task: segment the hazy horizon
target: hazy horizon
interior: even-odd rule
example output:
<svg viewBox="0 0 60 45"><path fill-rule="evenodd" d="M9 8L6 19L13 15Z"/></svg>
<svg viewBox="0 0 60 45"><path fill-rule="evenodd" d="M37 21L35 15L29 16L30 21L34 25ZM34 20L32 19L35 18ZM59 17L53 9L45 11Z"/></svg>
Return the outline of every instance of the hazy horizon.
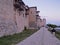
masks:
<svg viewBox="0 0 60 45"><path fill-rule="evenodd" d="M46 18L48 24L49 23L59 25L60 25L60 0L23 0L25 4L29 6L29 7L36 6L38 10L39 12L40 10L40 14L38 14L42 17L40 18Z"/></svg>

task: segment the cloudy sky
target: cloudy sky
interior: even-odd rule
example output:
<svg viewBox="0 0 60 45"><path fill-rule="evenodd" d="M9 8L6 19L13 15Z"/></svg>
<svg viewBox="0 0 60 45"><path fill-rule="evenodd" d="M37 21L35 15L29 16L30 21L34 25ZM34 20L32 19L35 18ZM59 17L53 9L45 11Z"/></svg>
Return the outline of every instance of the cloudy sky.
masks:
<svg viewBox="0 0 60 45"><path fill-rule="evenodd" d="M42 18L46 18L48 24L49 23L60 25L60 0L23 0L25 4L31 7L32 6L37 6L37 7L40 12L41 19Z"/></svg>

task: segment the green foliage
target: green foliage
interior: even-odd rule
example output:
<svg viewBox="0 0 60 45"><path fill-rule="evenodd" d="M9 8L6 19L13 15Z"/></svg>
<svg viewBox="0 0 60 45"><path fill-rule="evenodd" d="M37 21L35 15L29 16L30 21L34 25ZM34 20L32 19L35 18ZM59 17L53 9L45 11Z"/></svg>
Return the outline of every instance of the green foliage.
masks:
<svg viewBox="0 0 60 45"><path fill-rule="evenodd" d="M29 30L25 30L22 32L17 34L6 36L0 38L0 45L14 45L19 42L23 40L34 33L35 32L38 30L31 30L27 29Z"/></svg>
<svg viewBox="0 0 60 45"><path fill-rule="evenodd" d="M58 31L56 31L56 36L60 41L60 32Z"/></svg>
<svg viewBox="0 0 60 45"><path fill-rule="evenodd" d="M54 24L53 24L48 24L46 25L52 28L54 28L58 26Z"/></svg>

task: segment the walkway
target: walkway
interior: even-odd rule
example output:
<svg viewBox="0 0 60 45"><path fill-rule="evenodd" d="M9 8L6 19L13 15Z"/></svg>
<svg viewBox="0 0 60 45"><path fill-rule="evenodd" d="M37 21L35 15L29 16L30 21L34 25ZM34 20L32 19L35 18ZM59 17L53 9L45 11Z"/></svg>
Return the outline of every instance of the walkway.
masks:
<svg viewBox="0 0 60 45"><path fill-rule="evenodd" d="M59 40L53 35L48 31L47 30L47 29L43 27L44 28L42 28L34 34L29 37L21 42L16 45L60 45L60 40Z"/></svg>

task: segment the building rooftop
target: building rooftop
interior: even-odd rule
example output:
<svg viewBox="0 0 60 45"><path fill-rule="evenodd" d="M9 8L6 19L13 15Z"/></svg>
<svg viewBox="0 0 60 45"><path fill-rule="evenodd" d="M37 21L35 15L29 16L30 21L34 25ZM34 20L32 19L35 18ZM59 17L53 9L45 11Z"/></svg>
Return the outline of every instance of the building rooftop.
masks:
<svg viewBox="0 0 60 45"><path fill-rule="evenodd" d="M37 7L36 6L34 7L28 7L31 8L36 8L37 11Z"/></svg>
<svg viewBox="0 0 60 45"><path fill-rule="evenodd" d="M41 11L36 11L36 13L39 13Z"/></svg>

